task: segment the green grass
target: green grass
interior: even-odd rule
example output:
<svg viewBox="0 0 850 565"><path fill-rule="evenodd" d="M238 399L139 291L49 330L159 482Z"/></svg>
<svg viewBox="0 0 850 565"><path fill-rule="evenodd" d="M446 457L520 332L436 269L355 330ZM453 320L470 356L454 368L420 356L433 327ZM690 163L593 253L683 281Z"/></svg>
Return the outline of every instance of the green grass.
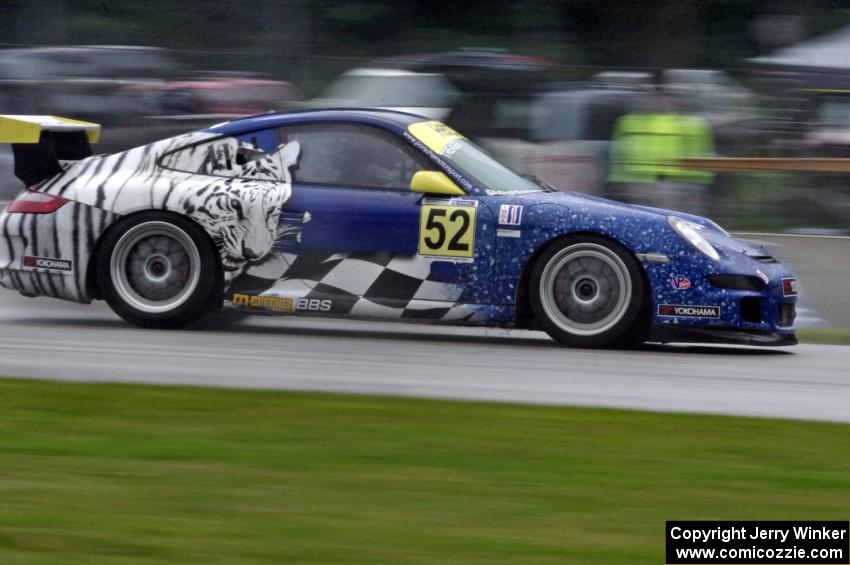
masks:
<svg viewBox="0 0 850 565"><path fill-rule="evenodd" d="M0 563L244 562L289 561L304 563L662 563L665 519L846 519L850 501L850 426L821 423L351 396L164 387L78 384L0 380Z"/></svg>
<svg viewBox="0 0 850 565"><path fill-rule="evenodd" d="M814 328L801 328L795 331L798 338L801 343L813 343L839 345L850 345L850 329Z"/></svg>

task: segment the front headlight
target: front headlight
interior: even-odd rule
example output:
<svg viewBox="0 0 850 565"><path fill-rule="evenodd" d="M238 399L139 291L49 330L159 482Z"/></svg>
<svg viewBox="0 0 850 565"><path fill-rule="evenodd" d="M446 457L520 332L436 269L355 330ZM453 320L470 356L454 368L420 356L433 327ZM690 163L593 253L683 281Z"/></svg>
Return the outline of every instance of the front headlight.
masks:
<svg viewBox="0 0 850 565"><path fill-rule="evenodd" d="M719 260L719 255L715 248L698 232L705 228L700 225L674 216L670 216L667 221L673 229L684 239L695 248L707 256L714 260Z"/></svg>

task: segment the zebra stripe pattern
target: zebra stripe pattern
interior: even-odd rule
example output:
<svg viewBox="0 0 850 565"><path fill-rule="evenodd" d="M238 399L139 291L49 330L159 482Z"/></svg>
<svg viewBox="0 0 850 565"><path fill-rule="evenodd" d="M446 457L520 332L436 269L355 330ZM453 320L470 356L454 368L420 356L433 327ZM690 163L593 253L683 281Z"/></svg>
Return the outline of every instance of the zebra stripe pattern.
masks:
<svg viewBox="0 0 850 565"><path fill-rule="evenodd" d="M242 273L249 262L267 255L273 249L281 208L292 194L288 167L296 162L299 148L297 143L282 146L272 153L259 156L240 169L231 166L228 179L225 163L210 162L210 157L233 158L237 149L247 149L234 138L222 138L207 132L193 132L108 156L93 156L66 166L63 172L36 185L31 189L68 199L69 203L52 214L3 214L0 218L0 231L4 239L0 253L0 284L28 295L42 295L88 303L92 299L87 273L96 241L120 216L144 210L166 210L189 216L205 229L219 250L228 281ZM72 270L60 272L24 265L25 256L71 260ZM201 164L214 169L217 176L198 173ZM165 168L159 166L158 161L163 155Z"/></svg>

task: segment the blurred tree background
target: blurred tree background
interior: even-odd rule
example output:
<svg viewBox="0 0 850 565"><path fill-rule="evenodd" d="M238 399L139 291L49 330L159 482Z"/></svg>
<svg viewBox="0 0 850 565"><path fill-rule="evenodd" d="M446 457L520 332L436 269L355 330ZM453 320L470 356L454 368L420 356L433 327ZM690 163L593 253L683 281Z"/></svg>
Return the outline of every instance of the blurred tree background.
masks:
<svg viewBox="0 0 850 565"><path fill-rule="evenodd" d="M64 44L152 45L171 49L186 68L253 70L295 82L310 94L337 73L374 57L469 47L502 48L516 53L546 57L563 66L565 79L588 72L595 67L647 68L690 67L738 68L742 59L850 23L850 8L844 0L642 0L638 3L618 0L545 0L537 2L494 0L475 3L449 3L432 0L249 0L127 1L107 0L1 0L0 34L4 47Z"/></svg>

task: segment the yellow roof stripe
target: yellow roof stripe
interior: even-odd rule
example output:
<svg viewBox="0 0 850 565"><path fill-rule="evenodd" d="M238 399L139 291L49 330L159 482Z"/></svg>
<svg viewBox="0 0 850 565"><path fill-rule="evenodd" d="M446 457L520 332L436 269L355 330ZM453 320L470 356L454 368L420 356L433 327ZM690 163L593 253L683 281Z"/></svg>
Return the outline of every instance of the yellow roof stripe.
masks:
<svg viewBox="0 0 850 565"><path fill-rule="evenodd" d="M408 131L434 153L441 154L448 144L454 140L464 139L464 137L446 125L438 121L429 121L425 122L418 122L408 126Z"/></svg>

